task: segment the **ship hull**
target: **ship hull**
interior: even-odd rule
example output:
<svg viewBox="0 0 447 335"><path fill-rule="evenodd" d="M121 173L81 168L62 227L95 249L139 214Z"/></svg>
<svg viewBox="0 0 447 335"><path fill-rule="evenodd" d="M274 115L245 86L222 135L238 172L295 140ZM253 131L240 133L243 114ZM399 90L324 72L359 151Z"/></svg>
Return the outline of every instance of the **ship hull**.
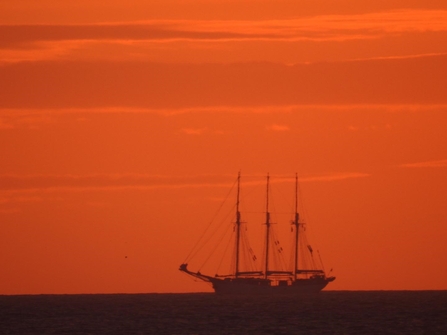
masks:
<svg viewBox="0 0 447 335"><path fill-rule="evenodd" d="M301 279L287 285L271 285L267 282L255 281L239 281L220 279L213 278L211 283L216 294L227 295L293 295L314 294L319 292L324 289L331 280L327 278L315 279Z"/></svg>

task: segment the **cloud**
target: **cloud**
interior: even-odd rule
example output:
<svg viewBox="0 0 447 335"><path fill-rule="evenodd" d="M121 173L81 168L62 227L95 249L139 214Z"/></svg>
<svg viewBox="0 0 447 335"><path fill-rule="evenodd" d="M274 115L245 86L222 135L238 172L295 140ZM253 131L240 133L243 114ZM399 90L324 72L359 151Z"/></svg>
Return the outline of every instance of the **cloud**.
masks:
<svg viewBox="0 0 447 335"><path fill-rule="evenodd" d="M89 41L75 40L63 40L61 41L38 41L26 43L18 42L18 45L4 46L0 42L0 62L7 63L13 63L33 61L42 61L65 58L72 54L76 50L80 49L88 45Z"/></svg>
<svg viewBox="0 0 447 335"><path fill-rule="evenodd" d="M202 133L208 129L205 128L184 128L180 130L187 135L199 135L204 134Z"/></svg>
<svg viewBox="0 0 447 335"><path fill-rule="evenodd" d="M41 197L28 195L35 193L72 192L113 191L134 190L143 190L189 188L212 187L231 187L235 181L235 177L231 175L166 176L160 175L128 174L97 174L93 175L0 175L0 194L2 194L0 204L12 202L31 202L42 201ZM368 173L335 173L332 174L313 176L312 175L300 177L300 182L314 182L335 181L356 178L362 178L370 176ZM265 175L258 174L254 175L244 175L244 184L261 184L265 183ZM288 176L274 176L272 182L293 182L296 180Z"/></svg>
<svg viewBox="0 0 447 335"><path fill-rule="evenodd" d="M4 48L15 45L21 45L38 41L63 41L76 40L95 41L99 40L108 41L120 41L125 44L134 41L175 41L184 40L188 41L201 40L207 41L250 40L288 40L293 41L305 39L315 40L359 38L356 36L377 36L383 33L410 32L447 31L447 10L402 10L396 11L375 13L344 15L325 15L292 19L270 20L159 20L128 22L117 22L90 24L68 25L0 25L0 32L3 37L0 46Z"/></svg>
<svg viewBox="0 0 447 335"><path fill-rule="evenodd" d="M447 105L441 104L424 105L414 104L357 104L349 105L339 104L337 105L330 104L326 105L287 105L265 106L219 106L176 108L153 108L119 107L77 108L51 108L45 109L23 108L14 109L6 108L0 109L0 129L29 128L37 128L47 125L55 124L63 117L75 116L76 121L83 122L87 121L89 116L94 115L122 114L120 115L147 114L161 115L167 117L173 117L190 114L280 114L303 113L331 112L336 113L353 112L364 113L369 112L408 113L419 113L447 111ZM188 135L201 135L209 129L205 128L182 128L180 131ZM290 130L290 126L279 124L271 124L265 128L272 131L286 131ZM360 130L359 126L351 125L346 129L354 132ZM389 123L381 126L388 130L392 127ZM214 134L223 134L223 130L216 130Z"/></svg>
<svg viewBox="0 0 447 335"><path fill-rule="evenodd" d="M344 173L332 174L316 176L310 176L302 178L300 178L301 183L302 182L323 182L336 181L348 179L353 179L370 177L372 175L367 173L352 172L350 173Z"/></svg>
<svg viewBox="0 0 447 335"><path fill-rule="evenodd" d="M349 179L366 178L372 175L368 173L354 172L343 172L341 173L333 173L317 175L309 175L299 176L299 183L325 182L329 182L345 180ZM257 175L244 175L244 184L253 185L264 185L266 181L265 180L265 175L255 174ZM275 175L270 177L270 183L295 183L296 181L295 177L291 177L290 175Z"/></svg>
<svg viewBox="0 0 447 335"><path fill-rule="evenodd" d="M155 50L173 45L180 48L204 49L206 45L219 43L280 42L291 43L312 41L317 42L341 42L352 40L379 39L386 36L410 33L447 32L447 10L403 10L390 12L344 15L326 15L278 20L159 20L128 22L116 22L96 24L58 25L0 25L0 61L7 62L39 61L49 59L64 59L73 53L77 57L83 57L77 51L81 50L88 58L115 59L119 57L133 58L144 60ZM127 51L118 51L118 47ZM104 48L110 51L104 53Z"/></svg>
<svg viewBox="0 0 447 335"><path fill-rule="evenodd" d="M267 125L267 129L273 131L280 132L289 131L290 129L290 127L286 125L273 124L268 126Z"/></svg>
<svg viewBox="0 0 447 335"><path fill-rule="evenodd" d="M444 160L438 160L419 162L413 163L401 164L400 167L407 168L430 168L447 167L447 159L442 159Z"/></svg>
<svg viewBox="0 0 447 335"><path fill-rule="evenodd" d="M227 185L229 179L224 176L205 175L185 177L181 176L177 177L156 175L134 174L94 174L90 175L0 175L0 192L37 192L41 191L48 192L69 191L89 191L106 190L147 189L168 188L201 187L211 185L215 186L223 183ZM16 199L38 199L34 197L16 197Z"/></svg>
<svg viewBox="0 0 447 335"><path fill-rule="evenodd" d="M424 53L420 54L400 55L399 56L393 55L395 56L380 56L365 58L355 59L350 60L352 61L358 61L379 60L401 60L419 58L430 57L443 56L447 55L447 53Z"/></svg>
<svg viewBox="0 0 447 335"><path fill-rule="evenodd" d="M39 202L43 201L43 199L42 197L34 196L17 196L9 199L10 202L17 202L21 203L26 202Z"/></svg>

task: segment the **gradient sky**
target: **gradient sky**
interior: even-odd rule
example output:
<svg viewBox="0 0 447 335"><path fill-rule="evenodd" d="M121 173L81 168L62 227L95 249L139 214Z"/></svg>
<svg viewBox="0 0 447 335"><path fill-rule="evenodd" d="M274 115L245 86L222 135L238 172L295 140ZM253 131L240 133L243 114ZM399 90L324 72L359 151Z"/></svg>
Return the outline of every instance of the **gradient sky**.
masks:
<svg viewBox="0 0 447 335"><path fill-rule="evenodd" d="M443 1L388 0L384 1L217 0L113 1L97 1L15 0L0 3L0 294L151 292L182 292L211 291L210 287L187 278L178 269L226 195L239 170L248 181L261 180L269 172L273 181L299 173L309 223L325 265L338 279L327 287L334 290L408 290L447 289L447 204L447 3ZM293 188L293 182L277 182L277 186Z"/></svg>

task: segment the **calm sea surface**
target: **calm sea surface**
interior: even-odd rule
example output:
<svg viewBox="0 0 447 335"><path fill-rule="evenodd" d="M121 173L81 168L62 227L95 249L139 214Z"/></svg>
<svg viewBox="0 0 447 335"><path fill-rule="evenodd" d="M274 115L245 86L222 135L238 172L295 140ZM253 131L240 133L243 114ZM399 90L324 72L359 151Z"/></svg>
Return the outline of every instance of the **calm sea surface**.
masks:
<svg viewBox="0 0 447 335"><path fill-rule="evenodd" d="M27 296L0 296L0 334L447 334L447 291L329 291L299 298L287 297L224 297L211 294L134 294L96 295L49 295Z"/></svg>

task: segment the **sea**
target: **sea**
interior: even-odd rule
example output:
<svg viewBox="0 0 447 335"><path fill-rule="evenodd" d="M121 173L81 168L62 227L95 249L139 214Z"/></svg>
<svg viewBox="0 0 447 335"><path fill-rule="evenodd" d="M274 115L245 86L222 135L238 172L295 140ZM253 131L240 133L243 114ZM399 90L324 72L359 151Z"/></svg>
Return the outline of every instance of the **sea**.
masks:
<svg viewBox="0 0 447 335"><path fill-rule="evenodd" d="M167 334L343 334L447 334L447 291L324 291L317 294L294 297L219 296L212 293L172 294L100 294L78 295L30 295L0 296L0 334Z"/></svg>

